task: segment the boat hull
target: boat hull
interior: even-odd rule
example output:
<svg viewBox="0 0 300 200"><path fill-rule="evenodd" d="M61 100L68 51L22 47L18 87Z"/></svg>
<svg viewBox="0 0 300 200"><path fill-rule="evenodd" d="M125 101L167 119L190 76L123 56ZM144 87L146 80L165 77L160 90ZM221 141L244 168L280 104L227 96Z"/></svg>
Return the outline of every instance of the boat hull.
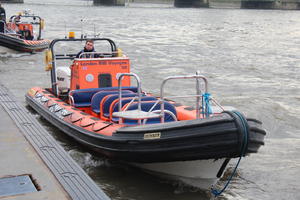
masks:
<svg viewBox="0 0 300 200"><path fill-rule="evenodd" d="M23 52L38 52L43 50L49 47L50 41L51 40L25 40L6 34L0 33L0 46L2 46L16 51Z"/></svg>
<svg viewBox="0 0 300 200"><path fill-rule="evenodd" d="M154 163L139 164L141 163L130 163L137 167L141 168L147 172L157 175L163 178L179 181L185 184L199 188L204 190L209 188L216 183L218 179L222 174L226 166L222 167L226 159L219 159L217 160L211 159L207 160L183 161L172 162Z"/></svg>
<svg viewBox="0 0 300 200"><path fill-rule="evenodd" d="M70 105L53 95L49 90L38 88L32 88L26 95L26 101L33 109L48 121L68 135L77 141L91 149L111 159L123 162L129 163L140 168L165 176L170 179L174 179L179 180L187 184L203 189L207 189L217 181L222 175L230 159L235 158L257 152L260 146L264 144L264 137L266 133L261 127L261 122L253 119L241 119L232 112L228 111L209 118L154 124L134 126L127 126L105 121L88 114ZM245 126L241 125L246 122L248 135L243 132ZM245 144L245 136L248 142Z"/></svg>
<svg viewBox="0 0 300 200"><path fill-rule="evenodd" d="M100 153L110 158L127 162L146 163L184 161L229 158L239 157L241 154L241 148L243 144L243 134L241 131L240 122L227 113L221 114L215 117L204 119L171 122L163 124L158 124L130 127L126 127L116 124L99 120L93 121L94 117L88 116L82 112L72 108L45 90L40 90L44 92L37 92L33 95L26 94L26 100L28 104L48 121L79 142ZM257 152L260 146L264 144L263 140L266 133L261 127L261 123L255 120L248 119L249 130L248 143L244 155ZM65 117L59 114L67 111L72 113ZM98 123L101 127L96 132L94 129ZM56 113L54 106L59 106ZM84 123L88 119L90 123Z"/></svg>

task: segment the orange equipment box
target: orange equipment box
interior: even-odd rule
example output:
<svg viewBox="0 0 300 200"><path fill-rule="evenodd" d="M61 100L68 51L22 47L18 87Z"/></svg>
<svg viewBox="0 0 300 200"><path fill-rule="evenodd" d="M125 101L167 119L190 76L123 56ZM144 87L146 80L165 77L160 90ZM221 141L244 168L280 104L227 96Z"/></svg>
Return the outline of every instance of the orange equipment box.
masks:
<svg viewBox="0 0 300 200"><path fill-rule="evenodd" d="M117 73L130 73L130 65L128 57L116 57L112 58L102 58L80 59L75 59L71 67L71 86L70 90L83 89L89 88L112 87L118 87ZM130 77L124 77L124 79L122 82L122 86L130 86Z"/></svg>

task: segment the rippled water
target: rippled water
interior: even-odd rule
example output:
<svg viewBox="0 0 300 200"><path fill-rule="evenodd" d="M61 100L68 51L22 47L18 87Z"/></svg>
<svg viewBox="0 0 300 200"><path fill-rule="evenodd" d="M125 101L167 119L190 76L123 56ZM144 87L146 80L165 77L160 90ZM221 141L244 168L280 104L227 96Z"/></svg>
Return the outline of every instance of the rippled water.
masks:
<svg viewBox="0 0 300 200"><path fill-rule="evenodd" d="M45 19L46 27L44 37L52 39L65 36L66 31L75 31L79 36L83 28L85 33L94 34L94 29L103 37L111 38L131 58L132 70L141 77L144 89L158 93L160 84L165 76L195 73L197 69L208 78L210 93L224 105L232 105L245 113L262 121L268 133L265 146L260 149L259 153L243 159L237 175L221 199L269 199L299 199L300 177L300 66L300 11L262 10L216 9L176 9L172 5L146 4L131 4L127 7L93 7L89 1L66 0L62 2L58 0L25 0L26 4L4 4L8 16L24 9L30 9ZM112 199L148 200L153 199L209 199L205 193L161 180L132 168L114 163L90 153L45 121L40 119L41 123L52 133L71 155ZM19 101L25 103L24 95L28 89L34 86L49 87L50 74L44 71L43 54L8 54L0 54L0 81L10 88ZM169 85L168 92L171 94L193 92L194 84L186 82ZM71 48L78 49L81 47L77 46Z"/></svg>

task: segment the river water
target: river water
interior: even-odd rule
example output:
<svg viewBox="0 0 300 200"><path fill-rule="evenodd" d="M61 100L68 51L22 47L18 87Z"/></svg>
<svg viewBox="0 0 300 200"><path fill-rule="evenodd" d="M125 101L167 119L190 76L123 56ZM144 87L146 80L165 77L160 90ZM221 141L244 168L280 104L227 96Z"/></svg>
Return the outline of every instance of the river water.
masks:
<svg viewBox="0 0 300 200"><path fill-rule="evenodd" d="M29 9L46 20L45 39L64 38L66 31L75 31L78 36L83 29L86 34L98 33L103 37L111 38L131 59L131 69L141 77L144 90L158 93L160 84L164 77L171 75L191 74L199 70L203 75L208 76L210 93L223 105L232 105L249 116L254 117L262 121L267 132L265 144L258 152L242 160L237 174L229 187L220 199L266 200L281 199L300 200L300 116L300 11L264 10L216 9L179 9L167 4L131 4L125 7L93 7L90 1L68 0L63 1L57 0L25 0L25 4L4 4L8 17L21 10ZM178 200L210 199L209 195L200 191L183 186L179 183L165 181L132 168L115 163L93 154L82 147L35 114L38 119L91 177L112 199L149 200L155 199ZM0 81L9 88L19 101L25 105L24 93L33 86L50 87L50 73L44 71L43 53L32 54L6 53L0 55ZM168 92L172 94L193 92L194 84L190 82L183 82L168 86ZM74 50L79 50L82 46L74 46ZM219 185L225 184L220 180Z"/></svg>

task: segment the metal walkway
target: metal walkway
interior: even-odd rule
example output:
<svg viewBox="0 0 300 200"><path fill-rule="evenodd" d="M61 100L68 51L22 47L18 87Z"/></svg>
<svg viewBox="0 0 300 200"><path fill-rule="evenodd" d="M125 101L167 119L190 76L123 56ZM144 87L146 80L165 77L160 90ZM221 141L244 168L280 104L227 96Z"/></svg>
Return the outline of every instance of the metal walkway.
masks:
<svg viewBox="0 0 300 200"><path fill-rule="evenodd" d="M106 200L110 199L95 183L73 159L65 151L45 129L21 104L16 101L14 96L10 93L6 87L0 83L0 104L8 114L14 121L17 126L34 148L64 188L73 200Z"/></svg>

